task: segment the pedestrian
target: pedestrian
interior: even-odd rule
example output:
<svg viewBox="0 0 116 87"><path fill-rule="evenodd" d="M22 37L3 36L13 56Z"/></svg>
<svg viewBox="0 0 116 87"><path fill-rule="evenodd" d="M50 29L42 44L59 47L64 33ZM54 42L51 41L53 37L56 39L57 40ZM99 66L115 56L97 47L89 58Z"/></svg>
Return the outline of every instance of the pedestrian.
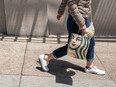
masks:
<svg viewBox="0 0 116 87"><path fill-rule="evenodd" d="M91 8L90 10L91 2L93 0L62 0L62 1L59 7L58 11L57 20L60 20L63 15L67 5L68 7L68 11L69 15L67 21L68 38L68 43L69 41L69 39L71 35L71 33L79 33L77 32L81 33L84 32L85 28L90 26L90 21L89 19L91 15L90 16L91 12ZM39 55L39 60L41 64L42 69L45 71L49 71L48 65L50 60L55 59L57 59L66 55L67 54L67 50L68 44L66 44L66 45L55 50L52 53L48 54L43 54ZM90 41L90 45L87 53L86 60L87 62L85 67L84 70L87 73L93 73L99 75L104 75L105 73L105 71L98 69L96 66L95 67L93 63L94 59L94 51L95 41L93 36Z"/></svg>

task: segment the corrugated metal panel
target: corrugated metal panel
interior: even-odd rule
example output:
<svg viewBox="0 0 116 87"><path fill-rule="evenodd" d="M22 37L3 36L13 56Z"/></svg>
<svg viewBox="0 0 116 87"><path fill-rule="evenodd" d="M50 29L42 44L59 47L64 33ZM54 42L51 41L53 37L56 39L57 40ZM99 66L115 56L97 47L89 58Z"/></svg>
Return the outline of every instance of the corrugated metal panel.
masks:
<svg viewBox="0 0 116 87"><path fill-rule="evenodd" d="M116 27L115 29L116 22L116 18L115 20L116 16L116 0L100 0L97 7L96 12L94 14L94 25L96 29L96 36L116 36ZM93 1L93 5L94 3L95 0ZM94 10L94 5L93 8Z"/></svg>
<svg viewBox="0 0 116 87"><path fill-rule="evenodd" d="M46 34L49 29L49 33L52 34L67 34L66 26L67 12L65 14L61 20L61 21L58 22L56 19L56 18L58 7L60 4L61 0L3 0L5 1L5 5L6 21L7 33L10 35L29 35L38 36L42 36L46 35ZM92 6L93 10L93 17L94 25L96 29L96 31L95 35L98 36L116 36L116 27L115 29L116 23L116 0L93 0ZM2 14L1 12L0 15ZM48 30L46 29L49 28Z"/></svg>
<svg viewBox="0 0 116 87"><path fill-rule="evenodd" d="M7 31L8 35L22 35L29 36L27 35L34 36L43 36L47 35L47 5L46 0L4 0L5 2L5 7L6 19Z"/></svg>

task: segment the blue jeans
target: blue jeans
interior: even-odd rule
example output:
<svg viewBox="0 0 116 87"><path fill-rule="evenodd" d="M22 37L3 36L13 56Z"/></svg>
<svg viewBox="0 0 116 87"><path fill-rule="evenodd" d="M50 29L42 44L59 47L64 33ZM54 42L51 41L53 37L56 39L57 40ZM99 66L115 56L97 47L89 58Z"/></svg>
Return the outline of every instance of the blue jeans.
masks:
<svg viewBox="0 0 116 87"><path fill-rule="evenodd" d="M71 33L78 33L78 31L80 35L81 33L80 29L79 31L79 27L75 22L75 21L70 14L67 21L68 38L68 41L69 43L69 39L71 35ZM93 61L94 57L94 49L95 41L93 36L91 39L89 48L87 54L87 58L86 56L87 61ZM57 58L59 58L65 56L67 54L67 50L68 44L66 44L66 45L57 49L53 51L53 55ZM86 17L85 19L85 23L88 28L90 26L90 22Z"/></svg>

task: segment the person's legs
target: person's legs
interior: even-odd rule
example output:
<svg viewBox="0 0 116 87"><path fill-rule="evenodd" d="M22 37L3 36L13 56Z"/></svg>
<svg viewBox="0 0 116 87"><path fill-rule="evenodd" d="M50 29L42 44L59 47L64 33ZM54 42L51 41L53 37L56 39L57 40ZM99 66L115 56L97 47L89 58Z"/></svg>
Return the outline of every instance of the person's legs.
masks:
<svg viewBox="0 0 116 87"><path fill-rule="evenodd" d="M47 66L50 60L59 58L66 55L67 53L67 45L68 47L67 43L66 45L55 50L51 53L49 54L45 54L47 55L43 54L39 56L39 59L41 63L41 65L44 71L49 71L49 68ZM91 38L90 44L87 55L86 60L87 58L87 64L85 70L86 73L90 73L101 74L105 74L105 72L101 70L96 67L93 66L94 54L94 48L95 42L94 38L95 37ZM72 16L69 15L67 22L68 36L69 34L68 39L68 43L70 38L71 33L78 33L79 29L79 25L78 27L77 25L72 17ZM86 26L89 27L90 25L90 24L89 20L85 18Z"/></svg>
<svg viewBox="0 0 116 87"><path fill-rule="evenodd" d="M94 51L95 41L93 36L91 39L91 40L89 48L87 54L86 59L87 57L87 65L85 66L89 67L93 67L94 65L93 66L94 55Z"/></svg>
<svg viewBox="0 0 116 87"><path fill-rule="evenodd" d="M87 63L85 69L84 69L86 73L92 73L100 75L104 75L105 73L105 71L99 69L95 66L93 65L94 57L94 52L95 40L93 36L90 41L90 45L87 53L86 60L87 58ZM89 27L90 25L90 24L89 20L85 19L86 23L86 26Z"/></svg>
<svg viewBox="0 0 116 87"><path fill-rule="evenodd" d="M68 45L66 43L66 45L55 50L51 53L49 54L44 55L44 59L49 62L50 60L59 58L66 55L67 53L67 49ZM68 37L68 43L71 35L71 33L79 33L78 31L79 31L79 25L78 27L71 15L69 15L67 22ZM87 65L85 66L90 67L93 65L94 51L94 43L95 45L94 37L93 37L90 42L90 46L87 54ZM86 26L89 27L90 25L90 24L89 20L85 18ZM81 33L80 31L80 35Z"/></svg>
<svg viewBox="0 0 116 87"><path fill-rule="evenodd" d="M45 71L49 71L48 65L50 60L59 58L66 55L67 53L67 49L68 45L66 43L66 45L55 50L51 53L49 54L42 54L39 56L39 60L41 64L43 70ZM68 43L70 38L71 33L78 33L79 27L79 25L78 27L71 15L69 15L67 22L68 38Z"/></svg>
<svg viewBox="0 0 116 87"><path fill-rule="evenodd" d="M87 58L87 62L86 66L90 68L91 67L93 66L94 55L94 51L95 41L93 36L90 41L90 45L87 53L86 60ZM89 20L85 18L86 27L89 27L90 25L90 21Z"/></svg>
<svg viewBox="0 0 116 87"><path fill-rule="evenodd" d="M66 55L67 54L67 50L68 44L66 44L66 45L59 48L55 50L51 53L46 55L45 58L48 62L49 61L55 58L56 59L61 58L61 57ZM68 37L68 43L71 35L71 33L78 33L79 27L79 25L78 27L74 20L72 16L70 14L67 21L67 25Z"/></svg>

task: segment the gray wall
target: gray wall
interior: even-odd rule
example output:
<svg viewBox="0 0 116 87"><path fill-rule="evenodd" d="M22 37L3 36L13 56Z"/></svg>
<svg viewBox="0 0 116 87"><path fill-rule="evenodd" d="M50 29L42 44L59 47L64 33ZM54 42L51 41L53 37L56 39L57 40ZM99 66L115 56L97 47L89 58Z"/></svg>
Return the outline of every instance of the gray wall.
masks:
<svg viewBox="0 0 116 87"><path fill-rule="evenodd" d="M65 14L60 21L57 21L56 19L58 7L59 7L61 0L0 0L0 32L7 32L8 35L24 35L29 36L27 35L36 36L45 36L51 34L58 34L56 35L63 34L67 34L66 27L66 22L68 14L66 10ZM115 29L116 22L115 17L116 19L116 10L115 12L116 6L116 0L93 0L92 6L93 10L93 18L94 24L96 31L96 36L116 36L116 27ZM4 11L5 8L5 13Z"/></svg>

